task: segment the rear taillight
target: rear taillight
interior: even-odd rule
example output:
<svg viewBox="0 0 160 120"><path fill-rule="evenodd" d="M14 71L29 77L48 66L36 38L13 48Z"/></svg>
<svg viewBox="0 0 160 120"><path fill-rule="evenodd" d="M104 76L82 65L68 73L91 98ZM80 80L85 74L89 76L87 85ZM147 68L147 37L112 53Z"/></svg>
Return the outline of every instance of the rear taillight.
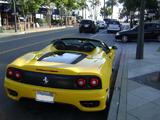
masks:
<svg viewBox="0 0 160 120"><path fill-rule="evenodd" d="M7 77L14 80L21 80L22 78L22 71L14 68L8 68L6 74Z"/></svg>
<svg viewBox="0 0 160 120"><path fill-rule="evenodd" d="M19 71L17 71L15 72L15 76L17 79L21 79L22 77L22 73Z"/></svg>
<svg viewBox="0 0 160 120"><path fill-rule="evenodd" d="M86 86L86 79L82 78L79 78L77 81L77 86L83 88L87 87Z"/></svg>
<svg viewBox="0 0 160 120"><path fill-rule="evenodd" d="M85 78L85 76L82 78L80 78L76 80L77 87L81 89L81 88L84 89L100 89L102 87L101 84L101 80L97 77L90 77L86 76Z"/></svg>
<svg viewBox="0 0 160 120"><path fill-rule="evenodd" d="M7 69L7 75L9 76L13 76L14 72L12 69Z"/></svg>
<svg viewBox="0 0 160 120"><path fill-rule="evenodd" d="M93 87L97 87L99 84L100 80L97 78L91 78L90 81L90 86Z"/></svg>

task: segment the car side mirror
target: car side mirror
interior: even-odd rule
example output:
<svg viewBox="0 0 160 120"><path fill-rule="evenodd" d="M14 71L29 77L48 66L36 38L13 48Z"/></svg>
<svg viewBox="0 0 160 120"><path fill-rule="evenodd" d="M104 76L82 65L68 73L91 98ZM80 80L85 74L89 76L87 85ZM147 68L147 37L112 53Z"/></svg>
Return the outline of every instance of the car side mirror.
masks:
<svg viewBox="0 0 160 120"><path fill-rule="evenodd" d="M112 49L116 50L117 48L118 50L117 46L112 46Z"/></svg>

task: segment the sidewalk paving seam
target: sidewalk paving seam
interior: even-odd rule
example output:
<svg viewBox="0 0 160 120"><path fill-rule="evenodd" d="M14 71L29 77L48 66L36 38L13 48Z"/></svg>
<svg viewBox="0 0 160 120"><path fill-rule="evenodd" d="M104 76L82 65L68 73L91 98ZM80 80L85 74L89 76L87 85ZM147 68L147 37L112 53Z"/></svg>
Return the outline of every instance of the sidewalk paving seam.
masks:
<svg viewBox="0 0 160 120"><path fill-rule="evenodd" d="M136 116L128 112L127 113L127 114L133 117L138 120L139 120L141 119Z"/></svg>
<svg viewBox="0 0 160 120"><path fill-rule="evenodd" d="M140 108L146 104L151 103L155 105L160 107L160 105L152 101L145 103L132 109L128 110L127 109L127 113L128 113L133 110L136 109ZM130 114L131 114L131 113L130 112Z"/></svg>

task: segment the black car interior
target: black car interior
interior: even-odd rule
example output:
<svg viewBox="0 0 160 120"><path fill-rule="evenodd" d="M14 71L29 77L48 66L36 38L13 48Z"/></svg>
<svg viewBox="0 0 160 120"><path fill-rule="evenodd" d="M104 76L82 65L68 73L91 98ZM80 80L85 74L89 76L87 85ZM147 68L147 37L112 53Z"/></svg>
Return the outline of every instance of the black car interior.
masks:
<svg viewBox="0 0 160 120"><path fill-rule="evenodd" d="M105 44L100 41L96 40L88 39L72 38L64 38L66 39L62 39L54 40L52 44L53 44L56 49L61 50L72 50L86 52L91 52L97 47L101 47L107 54L110 50Z"/></svg>

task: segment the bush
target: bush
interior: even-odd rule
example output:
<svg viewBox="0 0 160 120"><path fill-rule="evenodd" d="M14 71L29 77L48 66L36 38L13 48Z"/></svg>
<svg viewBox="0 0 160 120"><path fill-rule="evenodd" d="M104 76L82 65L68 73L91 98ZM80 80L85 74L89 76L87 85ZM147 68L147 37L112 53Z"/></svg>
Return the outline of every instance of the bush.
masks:
<svg viewBox="0 0 160 120"><path fill-rule="evenodd" d="M44 20L39 18L38 18L34 21L37 23L41 26L43 26Z"/></svg>
<svg viewBox="0 0 160 120"><path fill-rule="evenodd" d="M51 24L54 25L60 25L62 22L62 25L64 21L60 19L55 20L57 19L52 19Z"/></svg>

